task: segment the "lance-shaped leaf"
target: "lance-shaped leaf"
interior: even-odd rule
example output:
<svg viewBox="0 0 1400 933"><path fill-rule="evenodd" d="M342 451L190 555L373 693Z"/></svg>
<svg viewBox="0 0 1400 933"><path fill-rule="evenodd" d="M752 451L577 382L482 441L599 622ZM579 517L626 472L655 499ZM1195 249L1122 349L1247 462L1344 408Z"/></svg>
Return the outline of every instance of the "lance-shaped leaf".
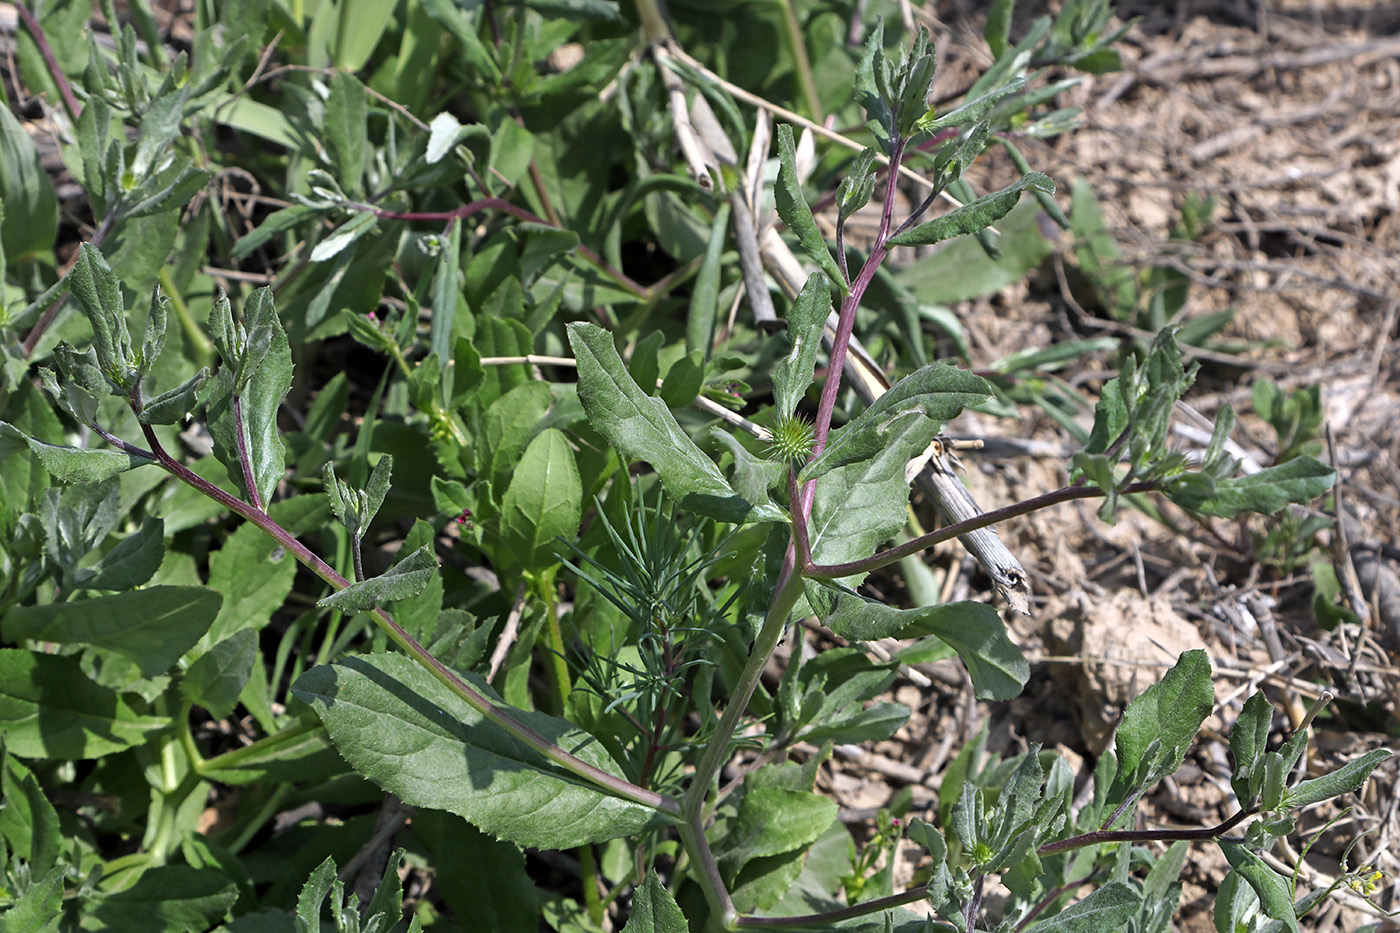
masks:
<svg viewBox="0 0 1400 933"><path fill-rule="evenodd" d="M78 568L76 576L77 586L86 589L131 590L148 582L158 569L164 558L164 528L162 519L147 516L138 530L126 536L94 566Z"/></svg>
<svg viewBox="0 0 1400 933"><path fill-rule="evenodd" d="M1235 761L1235 769L1230 782L1242 806L1248 806L1258 793L1262 778L1262 758L1267 749L1267 741L1272 721L1273 708L1262 691L1256 691L1245 703L1231 730L1229 742Z"/></svg>
<svg viewBox="0 0 1400 933"><path fill-rule="evenodd" d="M1284 805L1291 808L1300 808L1322 800L1357 791L1365 782L1372 771L1393 753L1387 749L1377 749L1349 762L1341 768L1321 777L1300 782L1297 786L1287 791L1284 797Z"/></svg>
<svg viewBox="0 0 1400 933"><path fill-rule="evenodd" d="M6 422L0 422L0 461L26 447L35 454L46 470L62 483L94 484L106 480L119 473L154 461L125 451L89 448L80 448L50 444L32 437Z"/></svg>
<svg viewBox="0 0 1400 933"><path fill-rule="evenodd" d="M930 113L919 121L918 130L931 134L943 128L968 125L978 122L1004 98L1022 89L1026 82L1024 78L1016 78L1008 83L965 103L943 115L935 117Z"/></svg>
<svg viewBox="0 0 1400 933"><path fill-rule="evenodd" d="M915 412L934 422L933 433L944 423L956 416L967 406L979 404L991 396L987 382L973 374L939 362L921 368L898 382L851 422L833 434L824 452L805 466L798 479L804 482L821 476L839 467L867 459L886 446L891 428L899 420Z"/></svg>
<svg viewBox="0 0 1400 933"><path fill-rule="evenodd" d="M968 670L978 698L1005 700L1018 696L1029 675L1028 662L1007 635L1005 626L994 608L984 603L964 602L906 610L895 609L825 581L807 580L803 583L810 604L826 626L842 637L855 641L868 641L887 637L918 638L933 635L943 640L959 654Z"/></svg>
<svg viewBox="0 0 1400 933"><path fill-rule="evenodd" d="M1246 511L1272 515L1288 504L1307 502L1326 492L1336 481L1335 471L1311 457L1301 456L1285 463L1266 468L1250 475L1217 480L1208 494L1195 484L1170 484L1163 491L1176 503L1186 509L1215 517L1232 518Z"/></svg>
<svg viewBox="0 0 1400 933"><path fill-rule="evenodd" d="M813 214L803 195L796 167L796 154L791 126L782 123L777 130L780 166L774 190L775 204L779 216L797 237L802 248L813 261L817 263L831 281L839 284L844 292L846 284L838 264L831 254L816 224Z"/></svg>
<svg viewBox="0 0 1400 933"><path fill-rule="evenodd" d="M556 538L571 540L577 535L581 516L582 484L572 449L563 433L555 429L547 429L535 437L526 448L514 472L501 504L500 533L511 563L517 562L527 570L536 571L555 563L554 552Z"/></svg>
<svg viewBox="0 0 1400 933"><path fill-rule="evenodd" d="M88 319L93 332L93 344L101 370L114 389L125 391L134 385L137 375L137 364L126 322L120 283L103 256L95 247L85 243L80 245L78 260L64 281L79 303Z"/></svg>
<svg viewBox="0 0 1400 933"><path fill-rule="evenodd" d="M1130 703L1116 732L1116 744L1119 761L1118 786L1132 793L1176 770L1213 705L1210 661L1206 651L1197 649L1183 653L1163 678ZM1142 764L1145 776L1140 782L1135 773Z"/></svg>
<svg viewBox="0 0 1400 933"><path fill-rule="evenodd" d="M1132 886L1120 881L1114 881L1092 892L1089 896L1065 909L1055 916L1034 924L1028 928L1028 933L1101 933L1125 929L1125 924L1136 915L1142 904L1142 897Z"/></svg>
<svg viewBox="0 0 1400 933"><path fill-rule="evenodd" d="M209 401L209 427L215 441L215 454L225 465L233 481L251 501L239 448L246 449L249 469L261 503L266 508L285 471L285 449L277 428L277 411L291 384L292 364L288 340L277 314L269 288L254 291L245 303L246 329L231 321L224 298L215 303L215 312L211 317L211 334L226 362L215 378Z"/></svg>
<svg viewBox="0 0 1400 933"><path fill-rule="evenodd" d="M877 154L874 149L866 148L860 153L849 167L847 173L838 186L837 203L839 219L843 221L847 219L866 205L872 197L877 179L877 175L873 164Z"/></svg>
<svg viewBox="0 0 1400 933"><path fill-rule="evenodd" d="M188 158L182 157L150 178L134 193L139 199L127 210L123 211L124 219L132 219L149 216L167 211L174 211L184 206L212 177L211 173L195 167Z"/></svg>
<svg viewBox="0 0 1400 933"><path fill-rule="evenodd" d="M358 197L363 193L363 178L367 146L367 104L365 88L353 75L343 71L337 71L331 81L324 113L325 140L337 177L351 196Z"/></svg>
<svg viewBox="0 0 1400 933"><path fill-rule="evenodd" d="M145 404L139 415L139 421L148 424L174 424L180 421L195 407L199 392L211 377L208 368L201 368L192 378L180 385L167 390Z"/></svg>
<svg viewBox="0 0 1400 933"><path fill-rule="evenodd" d="M13 608L0 624L6 641L29 639L69 645L88 645L113 651L137 663L146 678L164 673L199 640L218 614L223 596L209 588L193 586L157 586L85 600Z"/></svg>
<svg viewBox="0 0 1400 933"><path fill-rule="evenodd" d="M889 239L886 244L893 246L918 246L934 244L962 234L974 233L986 229L1012 210L1025 190L1031 188L1054 194L1054 183L1045 175L1032 172L999 191L983 196L937 218L926 222Z"/></svg>
<svg viewBox="0 0 1400 933"><path fill-rule="evenodd" d="M688 933L689 926L683 913L653 868L649 871L643 884L637 888L633 896L631 914L621 933Z"/></svg>
<svg viewBox="0 0 1400 933"><path fill-rule="evenodd" d="M353 657L332 666L313 669L296 682L292 692L316 708L341 755L365 776L411 805L439 809L457 814L492 835L521 845L549 849L569 848L637 834L670 821L657 810L612 796L559 768L491 722L408 657L396 654ZM597 739L563 720L537 713L511 709L509 714L547 740L609 774L621 773ZM464 675L473 688L500 703L492 689L472 675Z"/></svg>
<svg viewBox="0 0 1400 933"><path fill-rule="evenodd" d="M35 252L52 248L58 228L58 204L52 183L41 165L37 147L8 107L0 108L0 200L6 209L0 216L0 245L4 260L18 261Z"/></svg>
<svg viewBox="0 0 1400 933"><path fill-rule="evenodd" d="M787 318L787 336L792 346L790 351L773 367L772 376L777 417L782 418L792 415L812 381L817 353L820 346L822 330L831 308L830 285L826 276L817 271L811 275L797 297Z"/></svg>
<svg viewBox="0 0 1400 933"><path fill-rule="evenodd" d="M1278 921L1291 933L1300 933L1289 883L1268 866L1259 855L1242 845L1218 840L1218 844L1233 868L1254 890L1265 913L1273 919Z"/></svg>
<svg viewBox="0 0 1400 933"><path fill-rule="evenodd" d="M142 744L152 732L170 727L169 717L141 716L113 690L99 685L85 675L77 659L14 649L0 649L0 735L10 753L26 758L79 759L96 758Z"/></svg>
<svg viewBox="0 0 1400 933"><path fill-rule="evenodd" d="M232 712L242 691L249 680L257 657L257 633L251 629L244 629L217 643L191 664L180 681L181 695L191 702L207 710L216 718L222 718Z"/></svg>
<svg viewBox="0 0 1400 933"><path fill-rule="evenodd" d="M783 513L769 503L751 504L736 493L713 463L679 426L666 404L642 391L628 373L608 333L592 324L576 323L568 325L568 335L578 366L578 394L592 426L621 454L649 462L657 472L666 490L682 507L719 520L733 522L785 520Z"/></svg>
<svg viewBox="0 0 1400 933"><path fill-rule="evenodd" d="M318 601L318 606L346 611L365 610L415 595L425 589L439 568L432 551L432 546L428 543L405 557L383 574L351 585Z"/></svg>

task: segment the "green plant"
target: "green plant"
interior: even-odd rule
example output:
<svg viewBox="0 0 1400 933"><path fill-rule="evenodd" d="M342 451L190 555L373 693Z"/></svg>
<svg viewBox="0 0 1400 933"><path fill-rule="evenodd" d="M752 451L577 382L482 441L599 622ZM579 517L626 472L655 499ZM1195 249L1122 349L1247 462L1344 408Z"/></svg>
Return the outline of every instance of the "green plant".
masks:
<svg viewBox="0 0 1400 933"><path fill-rule="evenodd" d="M1008 187L976 198L964 174L997 134L1058 132L1069 124L1035 79L1049 65L1114 66L1106 4L1079 1L1010 43L1010 3L995 3L986 35L997 61L960 106L939 114L925 103L935 62L925 36L892 54L874 29L852 87L821 87L794 54L808 107L855 92L874 137L838 185L835 256L804 197L792 128L779 127L776 210L818 271L806 280L786 318L787 339L746 332L716 343L727 224L743 207L647 160L670 129L652 91L679 71L742 133L734 103L678 56L622 74L630 43L600 8L564 15L356 3L283 11L301 62L281 111L229 89L254 66L212 29L195 44L220 60L156 75L125 31L114 71L87 80L76 146L98 227L62 280L30 282L15 327L35 326L8 353L0 455L6 457L0 664L7 928L255 929L260 920L315 926L328 889L338 930L393 925L401 892L390 870L362 921L344 903L323 853L371 847L371 813L291 829L277 846L258 843L274 816L309 801L378 807L385 789L415 808L412 857L431 864L449 908L488 929L601 928L608 905L631 894L629 929L917 923L898 907L927 899L949 929L987 925L986 890L998 875L1009 892L1000 928L1165 930L1185 846L1157 859L1141 842L1215 839L1262 814L1226 852L1270 919L1296 930L1295 892L1254 854L1291 829L1291 810L1358 788L1388 751L1371 752L1328 776L1293 781L1306 731L1269 752L1271 705L1256 693L1232 733L1239 814L1216 828L1147 832L1121 828L1146 790L1175 770L1213 705L1207 659L1192 652L1126 711L1117 752L1098 762L1091 805L1073 809L1070 767L1037 748L985 769L972 753L943 788L947 819L904 829L932 857L928 884L899 893L835 820L835 804L812 790L820 759L786 761L791 745L889 737L908 712L879 698L895 667L851 648L791 660L773 691L759 679L794 616L813 615L846 639L918 638L909 652L959 654L982 698L1014 697L1029 670L992 606L971 602L897 609L857 592L861 579L933 544L1071 499L1100 498L1110 520L1122 495L1155 491L1203 517L1273 511L1324 492L1333 474L1306 456L1239 478L1223 449L1234 416L1224 408L1204 462L1194 469L1166 445L1170 407L1192 381L1169 328L1106 387L1071 485L878 551L906 523L909 463L961 409L991 397L985 380L940 362L917 367L861 412L844 402L842 370L859 314L891 248L990 232L1027 191L1052 206L1050 179L1029 170ZM237 239L206 206L181 219L206 122L284 143L285 201ZM292 432L279 422L300 372L317 367L316 341L342 333L390 361L348 433L349 382L335 365ZM771 385L773 450L707 422L721 461L700 449L692 403L707 411L748 381ZM407 77L426 61L454 72L483 121L416 117L428 95ZM276 282L233 301L207 279L207 250L227 260L275 252ZM536 888L521 848L576 849L584 882L578 898ZM623 232L641 224L676 258L676 268L647 287L622 270ZM626 123L639 179L614 192L604 147L563 150ZM839 247L848 220L879 188L881 231L864 258ZM931 183L925 202L895 224L893 187L903 164L918 164ZM594 43L580 70L545 76L534 65L564 36ZM321 65L368 63L361 36L398 44L366 85ZM244 789L227 829L198 831L214 786ZM177 427L202 410L213 456L187 459ZM122 281L156 280L137 343ZM750 771L721 786L721 770L739 748L757 751ZM249 742L225 744L216 725L241 707ZM47 787L111 796L59 811ZM834 293L840 308L824 376L817 360ZM204 291L213 306L207 329L190 318L186 297ZM615 76L627 103L616 113L593 98ZM924 220L941 191L960 193L960 207ZM451 35L466 64L448 63L438 30ZM758 747L738 729L754 719L769 727ZM1248 894L1225 905L1250 930ZM396 522L391 559L376 535ZM578 378L551 384L534 367Z"/></svg>

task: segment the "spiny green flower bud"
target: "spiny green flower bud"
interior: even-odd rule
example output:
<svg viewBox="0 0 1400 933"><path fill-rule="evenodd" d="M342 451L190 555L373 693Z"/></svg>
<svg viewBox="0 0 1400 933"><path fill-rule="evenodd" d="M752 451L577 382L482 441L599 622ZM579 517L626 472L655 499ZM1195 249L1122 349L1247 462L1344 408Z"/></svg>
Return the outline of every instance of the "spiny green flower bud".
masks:
<svg viewBox="0 0 1400 933"><path fill-rule="evenodd" d="M802 462L810 455L814 441L814 429L811 423L799 416L781 418L776 424L769 442L769 457L776 461Z"/></svg>

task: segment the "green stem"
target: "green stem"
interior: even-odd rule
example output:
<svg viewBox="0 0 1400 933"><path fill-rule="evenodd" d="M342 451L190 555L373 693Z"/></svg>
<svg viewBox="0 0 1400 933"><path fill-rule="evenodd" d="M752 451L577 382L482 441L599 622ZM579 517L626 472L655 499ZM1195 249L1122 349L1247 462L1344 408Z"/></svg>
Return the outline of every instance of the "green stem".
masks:
<svg viewBox="0 0 1400 933"><path fill-rule="evenodd" d="M592 846L586 844L577 850L580 859L581 879L588 916L595 926L601 928L604 914L604 908L598 893L599 870Z"/></svg>
<svg viewBox="0 0 1400 933"><path fill-rule="evenodd" d="M546 573L543 577L537 580L535 588L539 597L544 601L551 658L551 671L555 686L559 714L564 715L571 690L571 681L565 656L565 649L552 579L553 573Z"/></svg>
<svg viewBox="0 0 1400 933"><path fill-rule="evenodd" d="M746 711L761 676L786 626L789 615L802 593L801 576L794 572L789 572L777 590L761 628L715 732L709 741L693 775L682 804L686 814L698 813L730 749L730 741Z"/></svg>
<svg viewBox="0 0 1400 933"><path fill-rule="evenodd" d="M198 762L195 769L203 775L239 767L247 760L255 760L264 756L271 750L310 733L324 729L319 723L307 723L303 722L286 728L272 735L267 736L248 745Z"/></svg>
<svg viewBox="0 0 1400 933"><path fill-rule="evenodd" d="M865 559L832 565L812 565L804 569L804 575L826 579L834 579L879 569L940 543L990 525L1057 504L1077 499L1104 496L1103 491L1097 487L1070 485L1027 500L981 514L972 518L924 535ZM1155 491L1160 487L1155 480L1130 484L1119 492L1124 495Z"/></svg>
<svg viewBox="0 0 1400 933"><path fill-rule="evenodd" d="M794 70L796 78L811 118L819 123L825 119L816 90L811 63L806 49L803 35L796 14L792 0L779 0L783 10L783 21L785 36L794 58Z"/></svg>
<svg viewBox="0 0 1400 933"><path fill-rule="evenodd" d="M200 366L212 365L214 358L214 346L193 317L182 295L175 285L168 268L162 267L158 273L158 280L165 294L170 298L186 340L192 347L195 357L195 363Z"/></svg>

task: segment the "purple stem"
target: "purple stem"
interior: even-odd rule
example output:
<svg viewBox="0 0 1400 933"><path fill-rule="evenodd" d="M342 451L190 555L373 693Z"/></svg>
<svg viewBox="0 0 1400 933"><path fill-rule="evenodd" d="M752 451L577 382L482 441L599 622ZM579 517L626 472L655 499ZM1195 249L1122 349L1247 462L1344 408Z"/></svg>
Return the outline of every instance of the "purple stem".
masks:
<svg viewBox="0 0 1400 933"><path fill-rule="evenodd" d="M17 0L16 10L34 40L47 67L63 99L66 108L75 122L80 115L83 109L77 100L67 79L57 62L41 25L26 4Z"/></svg>
<svg viewBox="0 0 1400 933"><path fill-rule="evenodd" d="M234 418L236 449L249 501L256 510L263 511L263 505L256 482L247 442L245 421L243 414L242 400L240 394L234 393L232 397L232 407Z"/></svg>
<svg viewBox="0 0 1400 933"><path fill-rule="evenodd" d="M537 751L550 761L616 796L678 818L682 815L679 803L670 797L636 785L600 769L572 755L526 726L473 688L423 647L382 608L376 607L370 612L393 641L420 663L436 678L483 716ZM97 426L93 426L102 437L127 452L154 460L160 467L183 482L264 530L313 573L338 591L350 586L347 580L283 528L265 512L230 494L192 471L163 450L151 426L142 424L142 430L155 452L147 452L121 441Z"/></svg>

